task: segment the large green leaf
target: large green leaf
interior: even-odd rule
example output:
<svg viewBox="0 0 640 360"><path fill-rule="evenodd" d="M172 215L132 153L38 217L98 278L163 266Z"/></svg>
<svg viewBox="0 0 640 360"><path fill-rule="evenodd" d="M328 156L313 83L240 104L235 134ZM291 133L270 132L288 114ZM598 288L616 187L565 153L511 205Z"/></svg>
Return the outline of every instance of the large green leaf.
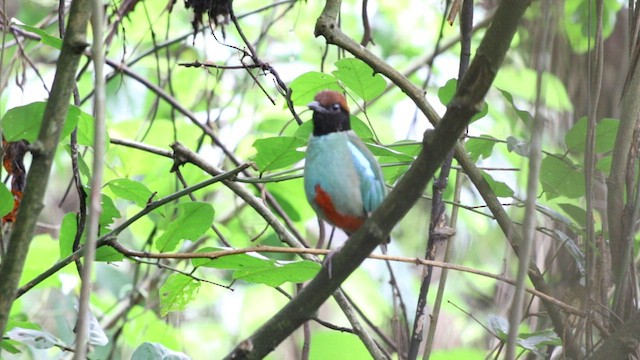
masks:
<svg viewBox="0 0 640 360"><path fill-rule="evenodd" d="M286 282L301 283L314 277L321 268L320 264L307 260L286 262L288 261L274 261L264 262L262 266L254 267L247 267L235 271L232 278L254 283L259 283L274 287L279 286Z"/></svg>
<svg viewBox="0 0 640 360"><path fill-rule="evenodd" d="M597 19L595 6L596 2L588 0L565 0L564 17L564 29L572 49L577 53L583 53L589 50L589 43L594 48ZM613 0L603 0L602 32L603 40L606 40L612 33L615 26L617 13L621 7L621 1Z"/></svg>
<svg viewBox="0 0 640 360"><path fill-rule="evenodd" d="M195 280L191 277L180 273L172 273L166 280L159 290L160 298L160 314L164 317L170 312L184 310L187 305L195 298L196 294L200 287L200 282Z"/></svg>
<svg viewBox="0 0 640 360"><path fill-rule="evenodd" d="M157 238L155 246L157 250L162 252L173 251L177 246L179 241L184 239L195 240L205 232L212 224L214 213L214 209L210 204L202 202L189 202L176 205L180 214L175 220L171 221L163 234Z"/></svg>
<svg viewBox="0 0 640 360"><path fill-rule="evenodd" d="M598 153L602 153L612 151L615 144L616 137L618 130L619 120L610 118L603 118L596 124L595 135L595 151ZM586 117L581 117L565 135L565 142L568 151L574 152L583 153L585 149L586 138L588 122Z"/></svg>
<svg viewBox="0 0 640 360"><path fill-rule="evenodd" d="M312 71L301 75L292 81L290 85L291 91L292 89L291 99L294 105L299 105L301 106L306 105L312 101L317 93L323 90L331 90L340 91L341 89L336 78L331 75Z"/></svg>
<svg viewBox="0 0 640 360"><path fill-rule="evenodd" d="M2 217L9 213L13 209L14 201L12 193L9 191L4 183L0 183L0 217Z"/></svg>
<svg viewBox="0 0 640 360"><path fill-rule="evenodd" d="M337 69L331 73L338 79L348 88L365 101L369 101L383 93L386 86L386 82L383 77L379 74L374 73L372 68L361 60L354 58L345 58L336 62Z"/></svg>
<svg viewBox="0 0 640 360"><path fill-rule="evenodd" d="M536 87L531 85L536 83L538 75L535 70L528 68L507 65L502 67L498 73L494 82L494 86L499 89L509 92L511 97L518 97L534 104L536 97ZM542 93L542 104L549 108L564 111L572 111L573 107L563 82L553 74L545 72L542 77L542 85L544 90Z"/></svg>
<svg viewBox="0 0 640 360"><path fill-rule="evenodd" d="M44 112L46 106L46 102L36 102L26 105L12 108L6 112L2 119L2 127L6 140L10 142L23 139L32 143L37 139L40 129ZM61 134L61 139L66 138L76 126L80 118L87 117L92 120L92 116L84 112L76 106L70 105L68 113Z"/></svg>
<svg viewBox="0 0 640 360"><path fill-rule="evenodd" d="M448 106L450 101L452 100L456 92L457 88L457 79L449 79L446 84L438 89L438 97L440 101L443 105ZM488 113L488 103L485 101L483 101L483 106L481 110L472 117L471 122L473 122L482 118Z"/></svg>
<svg viewBox="0 0 640 360"><path fill-rule="evenodd" d="M296 163L304 158L304 153L296 149L302 147L306 144L306 140L298 137L284 137L273 137L256 140L253 145L257 152L255 159L256 164L262 173L268 171L280 169Z"/></svg>
<svg viewBox="0 0 640 360"><path fill-rule="evenodd" d="M117 197L135 202L138 206L143 207L150 201L153 194L143 183L134 180L123 178L119 179L115 179L108 182L105 186L109 188Z"/></svg>
<svg viewBox="0 0 640 360"><path fill-rule="evenodd" d="M308 260L296 261L281 261L268 258L256 253L246 253L225 256L214 259L193 259L192 263L195 267L200 266L220 269L235 270L232 278L243 280L247 282L265 284L274 287L278 286L286 282L300 283L308 280L314 277L321 268L320 264ZM223 248L213 248L209 247L198 250L198 252L213 252L223 250Z"/></svg>
<svg viewBox="0 0 640 360"><path fill-rule="evenodd" d="M584 177L582 172L566 158L562 159L561 156L550 156L546 155L542 160L540 172L540 181L548 199L552 199L561 196L569 198L577 198L583 196L585 192Z"/></svg>

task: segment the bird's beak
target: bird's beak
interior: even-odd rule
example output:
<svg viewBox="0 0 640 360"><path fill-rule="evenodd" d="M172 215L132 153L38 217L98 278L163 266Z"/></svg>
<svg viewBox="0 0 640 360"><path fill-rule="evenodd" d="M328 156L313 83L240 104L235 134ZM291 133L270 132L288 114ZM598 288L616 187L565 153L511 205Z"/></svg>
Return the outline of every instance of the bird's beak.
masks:
<svg viewBox="0 0 640 360"><path fill-rule="evenodd" d="M309 109L316 111L321 111L322 107L318 101L313 101L307 104L307 105Z"/></svg>

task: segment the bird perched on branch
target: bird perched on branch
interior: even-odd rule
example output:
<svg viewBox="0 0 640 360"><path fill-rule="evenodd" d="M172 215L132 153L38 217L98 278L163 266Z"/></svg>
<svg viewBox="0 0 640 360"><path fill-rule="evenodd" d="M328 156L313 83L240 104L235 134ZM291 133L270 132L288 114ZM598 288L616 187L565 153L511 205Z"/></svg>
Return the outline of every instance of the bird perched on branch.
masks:
<svg viewBox="0 0 640 360"><path fill-rule="evenodd" d="M349 110L345 97L338 92L326 90L318 93L308 106L313 112L313 132L307 145L304 179L306 197L319 218L343 230L347 235L351 235L361 227L370 213L380 205L386 195L386 190L380 166L372 154L351 128Z"/></svg>

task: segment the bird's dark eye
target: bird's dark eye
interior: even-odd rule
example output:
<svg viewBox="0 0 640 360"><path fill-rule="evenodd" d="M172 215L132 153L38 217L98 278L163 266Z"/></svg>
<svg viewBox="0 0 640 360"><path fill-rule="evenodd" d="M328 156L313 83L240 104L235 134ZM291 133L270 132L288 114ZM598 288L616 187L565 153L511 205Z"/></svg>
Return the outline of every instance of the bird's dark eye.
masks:
<svg viewBox="0 0 640 360"><path fill-rule="evenodd" d="M336 103L332 105L331 108L334 111L338 111L342 108L341 107L339 103Z"/></svg>

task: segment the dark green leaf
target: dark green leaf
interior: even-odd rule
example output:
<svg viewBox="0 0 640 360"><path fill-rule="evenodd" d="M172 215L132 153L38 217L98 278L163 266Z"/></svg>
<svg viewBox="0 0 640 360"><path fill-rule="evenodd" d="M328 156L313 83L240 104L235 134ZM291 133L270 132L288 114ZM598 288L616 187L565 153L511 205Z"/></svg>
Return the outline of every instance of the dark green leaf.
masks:
<svg viewBox="0 0 640 360"><path fill-rule="evenodd" d="M14 199L12 193L9 191L4 183L0 183L0 217L4 216L12 211L14 204Z"/></svg>
<svg viewBox="0 0 640 360"><path fill-rule="evenodd" d="M567 159L561 159L557 156L545 156L542 161L541 166L540 181L548 199L552 199L559 196L563 196L569 198L577 198L585 195L584 178L583 173L579 170Z"/></svg>
<svg viewBox="0 0 640 360"><path fill-rule="evenodd" d="M280 169L296 163L304 158L304 153L296 149L302 147L306 144L306 140L296 137L270 137L272 138L259 139L254 142L253 145L257 152L254 160L262 173L267 171Z"/></svg>
<svg viewBox="0 0 640 360"><path fill-rule="evenodd" d="M338 84L338 80L332 75L312 71L301 75L292 81L290 85L291 91L292 89L291 99L294 104L302 106L306 105L312 101L317 93L323 90L333 90L338 91L342 90Z"/></svg>
<svg viewBox="0 0 640 360"><path fill-rule="evenodd" d="M486 159L490 157L492 153L493 148L497 141L497 139L489 135L481 135L480 137L472 138L468 139L465 143L465 147L469 155L473 160L477 162L481 158Z"/></svg>
<svg viewBox="0 0 640 360"><path fill-rule="evenodd" d="M558 206L576 222L582 228L586 228L586 211L584 208L568 203L559 203Z"/></svg>
<svg viewBox="0 0 640 360"><path fill-rule="evenodd" d="M46 102L36 102L26 105L12 108L6 112L2 119L2 127L6 140L10 142L24 139L32 143L37 139L40 129L44 112L46 106ZM73 105L70 105L68 114L61 133L61 139L65 138L76 127L79 117L84 116L89 116Z"/></svg>
<svg viewBox="0 0 640 360"><path fill-rule="evenodd" d="M185 310L186 305L194 299L196 294L200 287L201 283L186 275L178 273L172 273L166 280L159 290L160 298L160 313L162 317L166 316L169 312Z"/></svg>
<svg viewBox="0 0 640 360"><path fill-rule="evenodd" d="M504 182L494 180L492 176L482 170L482 175L485 180L489 185L497 197L512 197L514 194L513 190Z"/></svg>
<svg viewBox="0 0 640 360"><path fill-rule="evenodd" d="M145 207L148 202L151 198L153 194L143 183L129 179L123 178L109 181L105 186L109 188L114 194L120 198L134 202L141 207Z"/></svg>
<svg viewBox="0 0 640 360"><path fill-rule="evenodd" d="M386 86L386 82L380 74L374 74L373 69L361 60L354 58L345 58L336 62L337 70L333 71L333 75L362 99L368 101L382 94Z"/></svg>
<svg viewBox="0 0 640 360"><path fill-rule="evenodd" d="M214 213L214 209L210 204L202 202L188 202L179 204L176 206L179 210L180 215L173 221L169 225L165 231L156 241L156 249L162 252L173 251L177 246L179 241L184 239L195 240L205 232L212 224Z"/></svg>

